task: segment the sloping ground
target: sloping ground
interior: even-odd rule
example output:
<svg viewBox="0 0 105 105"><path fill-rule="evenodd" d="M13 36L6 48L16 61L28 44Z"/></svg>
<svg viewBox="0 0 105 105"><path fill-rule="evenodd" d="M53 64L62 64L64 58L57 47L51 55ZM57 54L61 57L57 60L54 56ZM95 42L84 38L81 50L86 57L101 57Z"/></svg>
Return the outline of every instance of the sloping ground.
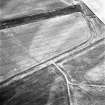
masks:
<svg viewBox="0 0 105 105"><path fill-rule="evenodd" d="M27 14L33 14L31 13L35 14L48 11L55 10L55 9L67 7L67 4L64 3L60 0L0 0L0 6L1 4L0 9L0 20L4 18L11 18Z"/></svg>
<svg viewBox="0 0 105 105"><path fill-rule="evenodd" d="M104 16L105 12L105 1L103 0L82 0L91 10L92 11L93 11L96 16L105 24L105 14Z"/></svg>
<svg viewBox="0 0 105 105"><path fill-rule="evenodd" d="M43 21L20 26L18 27L2 30L0 32L0 77L1 81L0 86L0 105L72 105L70 104L77 105L105 105L105 73L104 60L105 62L105 29L103 24L96 18L90 20L93 24L93 29L89 29L87 23L80 13L74 13L76 14L61 16Z"/></svg>
<svg viewBox="0 0 105 105"><path fill-rule="evenodd" d="M52 105L50 104L59 105L70 105L67 89L66 82L62 75L54 66L50 65L50 66L44 68L23 79L21 80L16 81L11 84L8 85L8 86L1 88L0 89L0 105Z"/></svg>

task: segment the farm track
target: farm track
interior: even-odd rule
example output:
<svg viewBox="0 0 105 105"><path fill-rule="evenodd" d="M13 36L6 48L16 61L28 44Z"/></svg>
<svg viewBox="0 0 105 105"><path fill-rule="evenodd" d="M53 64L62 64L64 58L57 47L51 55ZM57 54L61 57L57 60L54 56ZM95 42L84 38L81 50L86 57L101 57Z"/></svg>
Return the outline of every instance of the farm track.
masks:
<svg viewBox="0 0 105 105"><path fill-rule="evenodd" d="M90 87L89 88L89 89L94 88L99 88L97 89L105 88L105 85L97 85L81 83L82 82L78 83L72 82L72 77L67 73L66 69L63 68L63 63L66 62L71 59L83 54L97 46L101 44L105 41L105 37L101 37L100 39L96 39L91 42L93 37L91 39L91 36L88 40L73 48L58 55L54 57L40 63L36 65L31 65L31 67L25 68L25 70L24 71L17 74L0 83L0 89L6 86L7 86L13 82L23 79L23 78L31 75L36 72L40 71L44 68L49 66L52 65L56 68L57 72L58 70L64 78L63 78L66 82L67 95L68 105L75 105L74 99L75 100L76 100L75 97L72 96L72 93L74 96L75 87L80 89L85 93L90 95L93 93L89 93L89 91L84 88L86 88ZM8 22L7 24L3 23L4 24L0 25L0 30L7 28L15 27L15 25L16 25L17 26L21 24L15 23L17 24L15 24L13 22L13 26L11 26ZM37 21L37 19L35 20L34 21L35 18L29 22ZM12 100L15 96L11 98L8 102ZM79 103L75 104L77 105ZM40 20L42 19L41 17ZM20 25L22 25L25 23L22 24ZM26 24L27 24L26 22L25 25ZM61 14L62 16L62 13Z"/></svg>
<svg viewBox="0 0 105 105"><path fill-rule="evenodd" d="M90 41L88 44L88 41L85 42L79 45L72 49L70 49L70 50L56 56L52 58L47 60L48 61L45 61L37 65L34 65L28 68L27 68L22 72L15 75L0 83L0 87L3 87L13 82L14 81L21 79L27 76L32 74L33 73L38 71L46 67L47 66L51 65L52 63L52 61L57 64L60 64L61 66L62 62L64 62L68 57L68 55L70 60L72 57L79 56L77 55L87 51L88 50L95 46L96 46L101 43L104 42L105 38L104 37L100 39L99 39L96 41L90 44Z"/></svg>

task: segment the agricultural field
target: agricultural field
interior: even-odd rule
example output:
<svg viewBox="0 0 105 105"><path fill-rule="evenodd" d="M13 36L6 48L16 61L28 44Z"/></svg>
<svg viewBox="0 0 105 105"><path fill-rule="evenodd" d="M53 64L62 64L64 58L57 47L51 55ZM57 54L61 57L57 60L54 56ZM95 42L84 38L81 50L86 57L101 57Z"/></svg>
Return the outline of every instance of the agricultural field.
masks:
<svg viewBox="0 0 105 105"><path fill-rule="evenodd" d="M82 2L78 0L16 0L0 0L0 105L105 105L105 26L103 22L94 14L85 2Z"/></svg>

